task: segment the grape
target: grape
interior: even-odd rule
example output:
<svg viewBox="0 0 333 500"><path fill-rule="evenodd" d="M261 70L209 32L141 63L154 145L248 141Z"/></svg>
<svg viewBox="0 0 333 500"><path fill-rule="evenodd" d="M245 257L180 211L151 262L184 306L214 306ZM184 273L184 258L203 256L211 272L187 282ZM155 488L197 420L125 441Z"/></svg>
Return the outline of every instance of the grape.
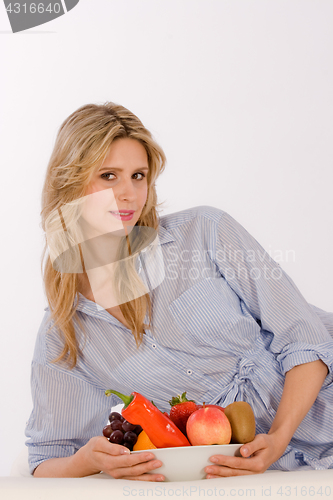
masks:
<svg viewBox="0 0 333 500"><path fill-rule="evenodd" d="M131 431L133 431L135 428L137 426L132 424L126 420L122 423L122 428L124 432Z"/></svg>
<svg viewBox="0 0 333 500"><path fill-rule="evenodd" d="M112 429L111 425L106 425L103 429L103 435L107 438L109 438L111 434L113 429Z"/></svg>
<svg viewBox="0 0 333 500"><path fill-rule="evenodd" d="M139 425L137 425L134 430L134 432L138 435L142 432L143 428Z"/></svg>
<svg viewBox="0 0 333 500"><path fill-rule="evenodd" d="M108 438L111 443L125 446L132 451L134 445L137 441L137 437L143 429L140 425L133 424L126 420L120 413L116 412L111 412L109 416L110 424L106 425L103 430L103 435Z"/></svg>
<svg viewBox="0 0 333 500"><path fill-rule="evenodd" d="M120 413L116 412L111 412L109 416L109 421L112 422L114 420L119 420L123 421L123 418Z"/></svg>
<svg viewBox="0 0 333 500"><path fill-rule="evenodd" d="M113 431L118 430L122 431L122 427L123 423L119 420L113 420L110 425L110 426Z"/></svg>
<svg viewBox="0 0 333 500"><path fill-rule="evenodd" d="M127 431L124 435L124 441L128 443L133 446L137 441L137 435L132 431Z"/></svg>
<svg viewBox="0 0 333 500"><path fill-rule="evenodd" d="M110 436L109 441L114 444L122 444L123 442L124 435L123 435L122 431L118 430L114 430Z"/></svg>

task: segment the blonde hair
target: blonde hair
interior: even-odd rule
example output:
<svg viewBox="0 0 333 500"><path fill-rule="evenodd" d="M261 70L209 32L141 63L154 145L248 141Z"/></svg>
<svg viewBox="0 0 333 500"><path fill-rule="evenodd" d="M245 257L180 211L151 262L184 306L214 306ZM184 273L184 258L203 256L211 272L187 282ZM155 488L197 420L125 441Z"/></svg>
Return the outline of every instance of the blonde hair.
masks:
<svg viewBox="0 0 333 500"><path fill-rule="evenodd" d="M47 236L42 256L42 272L45 292L51 313L51 327L57 327L63 340L64 346L62 352L53 362L66 361L71 369L76 365L78 356L81 353L74 326L76 322L84 333L82 325L76 313L79 297L79 273L84 270L73 267L73 262L78 262L78 246L71 247L71 234L65 223L67 219L66 214L70 213L69 220L75 220L79 213L77 200L85 196L86 190L94 173L103 163L114 140L121 138L130 138L139 141L144 147L147 153L149 171L147 176L148 192L146 203L136 225L158 229L157 199L155 181L164 169L166 160L164 152L138 118L125 107L111 102L100 105L90 104L81 107L69 116L60 127L47 169L42 195L41 225ZM152 312L150 297L148 293L120 305L120 309L134 336L137 347L141 344L145 326L144 321L147 311L150 325ZM47 248L55 248L58 255L66 246L75 250L68 253L65 267L59 268L54 264L54 256L47 255ZM63 227L59 229L59 220Z"/></svg>

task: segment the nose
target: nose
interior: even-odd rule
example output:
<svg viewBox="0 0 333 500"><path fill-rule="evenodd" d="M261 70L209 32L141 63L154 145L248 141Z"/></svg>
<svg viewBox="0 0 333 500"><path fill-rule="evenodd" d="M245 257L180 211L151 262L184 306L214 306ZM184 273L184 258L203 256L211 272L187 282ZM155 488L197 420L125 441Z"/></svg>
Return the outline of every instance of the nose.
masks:
<svg viewBox="0 0 333 500"><path fill-rule="evenodd" d="M133 180L130 178L128 179L124 179L116 186L115 187L116 193L116 198L120 201L134 201L136 197L136 193L135 188L133 184Z"/></svg>

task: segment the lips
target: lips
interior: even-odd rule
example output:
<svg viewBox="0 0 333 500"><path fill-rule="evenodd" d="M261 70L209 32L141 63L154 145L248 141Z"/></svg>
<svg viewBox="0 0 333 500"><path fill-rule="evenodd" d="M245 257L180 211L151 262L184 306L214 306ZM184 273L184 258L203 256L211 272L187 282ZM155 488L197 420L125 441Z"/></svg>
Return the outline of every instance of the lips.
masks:
<svg viewBox="0 0 333 500"><path fill-rule="evenodd" d="M132 210L120 210L116 211L111 211L112 214L115 214L126 215L132 214L136 211Z"/></svg>
<svg viewBox="0 0 333 500"><path fill-rule="evenodd" d="M124 220L122 221L131 220L133 216L133 214L136 212L133 210L123 210L118 211L112 211L110 212L113 216L119 220Z"/></svg>

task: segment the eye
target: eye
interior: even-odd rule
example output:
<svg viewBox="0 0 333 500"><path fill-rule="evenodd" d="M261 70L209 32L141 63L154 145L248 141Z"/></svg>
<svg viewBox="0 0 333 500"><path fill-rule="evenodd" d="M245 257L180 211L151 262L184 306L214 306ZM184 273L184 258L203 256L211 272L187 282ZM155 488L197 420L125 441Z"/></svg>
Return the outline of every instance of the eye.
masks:
<svg viewBox="0 0 333 500"><path fill-rule="evenodd" d="M135 178L138 180L143 180L143 179L145 176L146 175L140 172L136 172L138 173L133 174L133 177L137 176L141 176L141 178Z"/></svg>
<svg viewBox="0 0 333 500"><path fill-rule="evenodd" d="M115 176L115 174L114 174L110 172L111 173L105 173L101 174L101 178L108 180L113 180L113 178L110 179L109 176Z"/></svg>

